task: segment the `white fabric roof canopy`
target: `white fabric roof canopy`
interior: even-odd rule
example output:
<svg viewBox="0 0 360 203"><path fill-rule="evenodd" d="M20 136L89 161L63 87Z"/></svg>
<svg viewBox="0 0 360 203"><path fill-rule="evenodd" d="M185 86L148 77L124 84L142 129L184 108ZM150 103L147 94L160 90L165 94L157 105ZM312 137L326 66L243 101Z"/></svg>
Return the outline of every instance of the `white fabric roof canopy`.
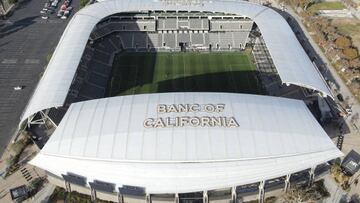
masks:
<svg viewBox="0 0 360 203"><path fill-rule="evenodd" d="M129 11L156 10L175 10L198 11L208 11L232 13L247 16L255 21L263 35L265 41L283 83L295 84L317 90L321 92L325 95L331 95L326 85L297 40L291 29L285 20L276 12L266 7L244 1L234 2L229 2L215 1L204 3L204 6L196 5L178 5L166 4L149 0L109 0L88 6L76 13L67 26L42 78L39 83L29 103L22 116L21 121L23 121L36 112L49 108L62 106L65 100L86 44L91 32L97 23L105 17L116 13Z"/></svg>
<svg viewBox="0 0 360 203"><path fill-rule="evenodd" d="M94 100L72 104L62 121L40 153L30 163L58 175L70 172L87 177L89 181L96 179L121 185L132 185L146 187L148 193L165 193L190 192L228 187L256 182L262 180L278 177L312 167L343 155L332 142L302 101L267 96L221 93L163 93L116 97ZM190 127L148 128L143 127L143 121L148 118L169 117L173 118L181 116L199 117L208 116L234 117L240 127ZM157 109L157 104L225 104L224 111L219 113L195 112L158 114Z"/></svg>

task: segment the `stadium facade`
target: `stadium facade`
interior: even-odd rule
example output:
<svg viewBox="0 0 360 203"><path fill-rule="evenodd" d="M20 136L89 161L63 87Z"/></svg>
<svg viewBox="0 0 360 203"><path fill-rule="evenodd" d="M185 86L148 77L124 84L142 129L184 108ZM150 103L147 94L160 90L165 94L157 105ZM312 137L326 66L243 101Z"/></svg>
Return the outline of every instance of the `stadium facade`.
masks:
<svg viewBox="0 0 360 203"><path fill-rule="evenodd" d="M279 76L283 84L299 86L315 92L324 97L332 96L323 79L303 49L286 21L272 9L244 1L234 2L213 1L196 4L184 4L149 0L127 1L110 0L96 3L81 10L73 16L64 32L43 76L38 85L20 121L29 126L36 122L39 114L46 117L49 109L67 107L65 115L56 125L56 129L42 150L30 163L47 171L51 182L67 189L91 195L93 197L118 202L154 202L158 201L175 202L193 201L198 202L240 200L249 195L258 195L259 200L263 202L267 190L282 188L286 189L293 183L311 183L327 167L325 163L342 155L319 124L303 101L285 98L237 93L205 92L181 92L129 95L104 98L100 96L74 101L70 99L76 92L73 87L87 58L87 46L113 32L122 32L119 49L154 51L164 50L179 51L185 47L200 50L219 50L244 49L248 41L249 33L254 23L258 26Z"/></svg>

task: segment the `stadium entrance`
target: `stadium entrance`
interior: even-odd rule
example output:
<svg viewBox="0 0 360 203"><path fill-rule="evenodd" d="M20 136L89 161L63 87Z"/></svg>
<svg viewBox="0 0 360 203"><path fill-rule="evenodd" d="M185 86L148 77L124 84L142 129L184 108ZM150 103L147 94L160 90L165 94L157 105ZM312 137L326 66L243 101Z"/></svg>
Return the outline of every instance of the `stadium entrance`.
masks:
<svg viewBox="0 0 360 203"><path fill-rule="evenodd" d="M186 49L187 43L183 42L180 42L179 44L181 51L182 52L186 52Z"/></svg>
<svg viewBox="0 0 360 203"><path fill-rule="evenodd" d="M203 196L202 192L196 192L194 193L183 193L179 194L179 203L203 203Z"/></svg>

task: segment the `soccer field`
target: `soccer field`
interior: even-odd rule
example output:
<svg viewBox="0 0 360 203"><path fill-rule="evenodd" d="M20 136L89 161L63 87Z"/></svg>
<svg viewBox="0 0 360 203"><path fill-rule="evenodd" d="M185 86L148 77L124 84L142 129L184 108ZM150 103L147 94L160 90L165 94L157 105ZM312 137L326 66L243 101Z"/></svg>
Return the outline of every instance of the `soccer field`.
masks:
<svg viewBox="0 0 360 203"><path fill-rule="evenodd" d="M257 77L255 65L251 61L250 53L246 52L207 53L196 53L192 52L180 53L141 53L125 52L117 55L114 60L113 67L113 72L109 90L109 96L149 93L172 92L226 92L245 93L262 94L262 89Z"/></svg>

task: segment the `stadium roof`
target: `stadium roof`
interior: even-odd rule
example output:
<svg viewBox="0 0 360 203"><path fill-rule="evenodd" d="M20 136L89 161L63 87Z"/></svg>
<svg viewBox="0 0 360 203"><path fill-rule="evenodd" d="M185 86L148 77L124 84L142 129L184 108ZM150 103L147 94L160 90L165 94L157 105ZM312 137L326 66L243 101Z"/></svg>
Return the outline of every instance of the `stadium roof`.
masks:
<svg viewBox="0 0 360 203"><path fill-rule="evenodd" d="M246 16L254 20L260 29L268 49L282 81L284 83L299 85L322 92L325 95L332 96L323 79L319 74L300 44L289 26L282 16L270 8L244 1L234 2L213 1L209 2L204 2L203 5L180 5L168 4L151 0L108 0L88 6L76 13L72 18L64 32L48 65L46 70L35 91L21 119L23 121L36 112L53 107L58 107L63 105L89 37L96 24L102 19L110 15L121 12L130 11L159 10L211 11L216 12L232 13Z"/></svg>
<svg viewBox="0 0 360 203"><path fill-rule="evenodd" d="M148 193L181 193L223 188L252 183L285 175L306 169L338 157L342 155L302 101L275 97L242 94L222 93L162 93L125 96L100 99L72 104L61 122L43 149L30 163L60 176L69 172L87 177L87 181L98 180L117 184L117 186L126 185L145 187ZM228 126L192 126L174 127L170 126L144 127L145 122L150 118L179 118L225 117L234 119L238 125ZM158 104L198 104L202 106L206 104L223 105L223 111L207 112L202 111L161 113Z"/></svg>

